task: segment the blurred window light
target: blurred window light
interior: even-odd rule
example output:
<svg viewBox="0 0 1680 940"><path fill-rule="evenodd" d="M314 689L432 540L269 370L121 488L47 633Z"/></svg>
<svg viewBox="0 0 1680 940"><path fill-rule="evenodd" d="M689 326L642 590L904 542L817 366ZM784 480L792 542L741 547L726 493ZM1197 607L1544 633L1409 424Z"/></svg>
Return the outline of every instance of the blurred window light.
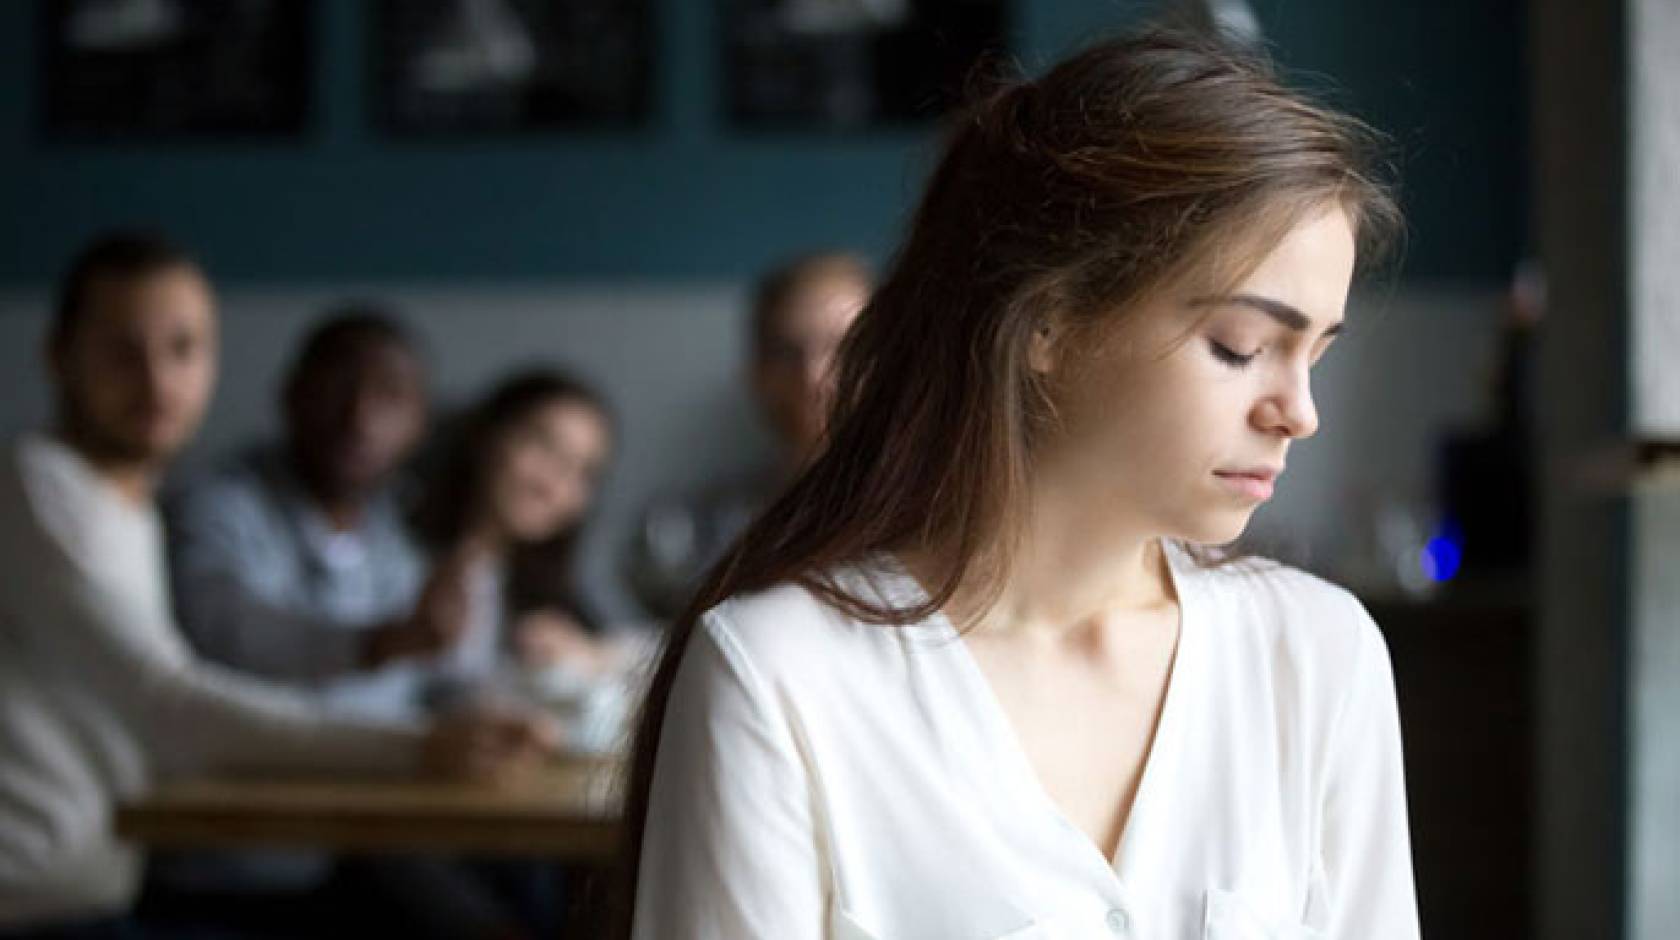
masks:
<svg viewBox="0 0 1680 940"><path fill-rule="evenodd" d="M1167 9L1185 17L1194 28L1229 39L1246 46L1259 46L1263 41L1263 34L1258 16L1247 0L1168 0Z"/></svg>
<svg viewBox="0 0 1680 940"><path fill-rule="evenodd" d="M185 26L181 7L173 0L83 0L74 5L65 25L64 40L71 48L84 51L112 52L137 50L167 45L180 37Z"/></svg>
<svg viewBox="0 0 1680 940"><path fill-rule="evenodd" d="M415 86L427 91L449 93L501 85L518 85L530 79L536 69L537 55L534 38L516 11L500 0L457 0L446 27L413 62L411 79Z"/></svg>
<svg viewBox="0 0 1680 940"><path fill-rule="evenodd" d="M909 0L788 0L777 8L775 15L781 27L792 33L810 35L863 32L901 27L908 21L911 12Z"/></svg>

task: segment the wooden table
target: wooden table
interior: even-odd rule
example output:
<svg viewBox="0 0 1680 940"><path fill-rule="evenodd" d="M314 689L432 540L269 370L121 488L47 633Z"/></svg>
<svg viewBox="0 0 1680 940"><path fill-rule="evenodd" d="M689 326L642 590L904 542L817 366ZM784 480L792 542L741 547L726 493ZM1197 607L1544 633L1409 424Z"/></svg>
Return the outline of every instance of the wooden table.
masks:
<svg viewBox="0 0 1680 940"><path fill-rule="evenodd" d="M147 847L225 849L303 848L345 853L434 853L537 857L561 861L600 865L611 861L619 839L616 794L620 764L590 759L563 760L521 782L499 787L409 780L393 781L210 779L173 782L118 808L115 824L119 836Z"/></svg>

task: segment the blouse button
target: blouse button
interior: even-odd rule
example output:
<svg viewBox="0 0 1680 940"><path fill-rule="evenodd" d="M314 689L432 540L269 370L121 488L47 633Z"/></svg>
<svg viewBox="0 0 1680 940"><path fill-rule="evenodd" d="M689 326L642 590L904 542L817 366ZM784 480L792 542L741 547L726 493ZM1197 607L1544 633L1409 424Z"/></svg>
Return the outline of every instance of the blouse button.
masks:
<svg viewBox="0 0 1680 940"><path fill-rule="evenodd" d="M1126 933L1130 924L1129 917L1123 910L1116 908L1108 911L1106 917L1106 923L1111 932L1117 935L1122 935Z"/></svg>

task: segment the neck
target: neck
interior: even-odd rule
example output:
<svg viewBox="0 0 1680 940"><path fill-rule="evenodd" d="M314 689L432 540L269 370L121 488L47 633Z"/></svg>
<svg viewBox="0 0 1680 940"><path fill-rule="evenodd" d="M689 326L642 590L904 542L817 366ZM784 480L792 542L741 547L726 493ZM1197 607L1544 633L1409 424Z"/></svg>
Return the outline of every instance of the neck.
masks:
<svg viewBox="0 0 1680 940"><path fill-rule="evenodd" d="M298 457L297 449L292 448L289 458L293 473L310 501L334 529L341 532L353 530L361 524L369 493L359 491L346 492L340 488L325 484L319 475L312 472L305 462Z"/></svg>
<svg viewBox="0 0 1680 940"><path fill-rule="evenodd" d="M480 520L469 524L463 531L451 549L451 554L461 562L474 562L482 560L499 561L506 557L510 546L510 540L492 523Z"/></svg>
<svg viewBox="0 0 1680 940"><path fill-rule="evenodd" d="M89 463L99 477L104 480L134 505L144 505L152 501L165 461L161 459L140 459L118 456L108 448L101 446L96 437L78 428L74 422L63 422L58 432L59 439Z"/></svg>
<svg viewBox="0 0 1680 940"><path fill-rule="evenodd" d="M311 493L312 497L321 513L336 531L345 532L355 529L361 525L365 506L365 499L359 496L353 497L323 498L320 494Z"/></svg>
<svg viewBox="0 0 1680 940"><path fill-rule="evenodd" d="M1073 506L1040 494L994 601L985 584L962 584L946 608L953 622L982 632L1061 636L1101 629L1106 625L1129 617L1158 613L1177 602L1162 539L1142 527L1116 531L1110 521L1094 522L1088 507ZM942 564L937 551L906 555L905 566L925 584L937 584L949 569L949 560Z"/></svg>

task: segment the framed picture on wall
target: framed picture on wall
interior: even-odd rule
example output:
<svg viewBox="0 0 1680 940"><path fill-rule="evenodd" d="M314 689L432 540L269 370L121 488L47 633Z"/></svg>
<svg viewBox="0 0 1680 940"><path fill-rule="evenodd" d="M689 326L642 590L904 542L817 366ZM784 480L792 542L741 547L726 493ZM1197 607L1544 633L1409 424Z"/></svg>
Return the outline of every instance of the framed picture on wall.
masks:
<svg viewBox="0 0 1680 940"><path fill-rule="evenodd" d="M414 135L525 132L597 126L604 127L638 125L648 115L651 90L652 50L651 0L378 0L373 4L372 111L376 125L391 134Z"/></svg>
<svg viewBox="0 0 1680 940"><path fill-rule="evenodd" d="M1007 51L1010 0L716 0L721 10L726 115L737 128L845 129L924 122L940 115L960 99L965 79L982 57Z"/></svg>
<svg viewBox="0 0 1680 940"><path fill-rule="evenodd" d="M285 137L302 135L309 112L314 4L303 0L45 0L41 4L42 119L48 138L135 139L201 136Z"/></svg>

